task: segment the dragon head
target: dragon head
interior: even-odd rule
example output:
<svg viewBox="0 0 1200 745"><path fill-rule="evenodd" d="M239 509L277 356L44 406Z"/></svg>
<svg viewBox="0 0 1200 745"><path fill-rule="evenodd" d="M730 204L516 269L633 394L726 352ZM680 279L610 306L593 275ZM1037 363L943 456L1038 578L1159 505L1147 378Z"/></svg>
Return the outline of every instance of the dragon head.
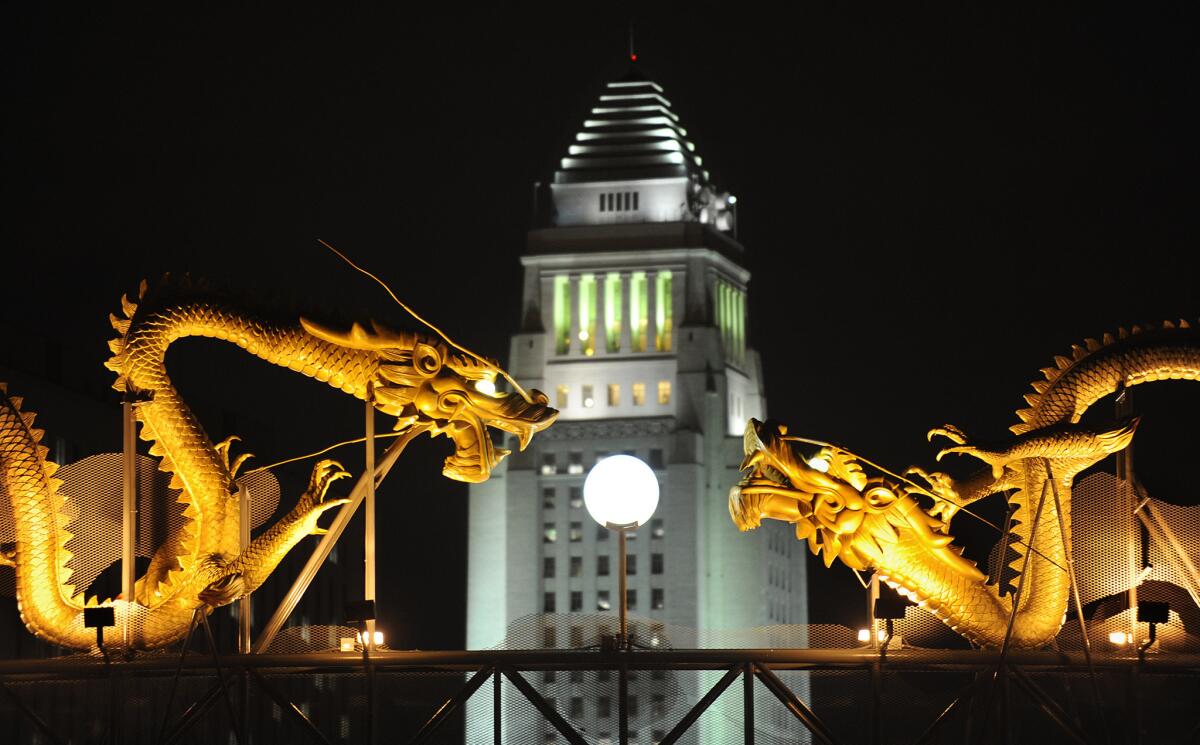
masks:
<svg viewBox="0 0 1200 745"><path fill-rule="evenodd" d="M896 543L900 532L913 536L922 547L960 573L981 580L983 575L951 545L952 537L943 532L947 525L924 511L914 497L915 485L901 484L883 477L868 477L858 460L848 452L831 446L815 446L799 438L789 436L784 425L749 420L744 437L743 480L729 492L729 511L734 522L743 532L758 527L764 517L793 522L798 540L807 540L811 553L821 555L828 568L836 558L857 571L876 567L887 545Z"/></svg>
<svg viewBox="0 0 1200 745"><path fill-rule="evenodd" d="M370 333L356 323L349 332L334 332L301 318L302 327L313 336L338 345L373 352L378 363L371 378L376 408L397 418L395 430L422 429L434 436L444 435L454 442L455 453L446 459L442 474L454 480L475 483L487 480L493 468L511 451L494 447L488 430L489 426L515 435L522 451L536 432L551 425L559 413L548 405L548 399L541 391L505 393L496 391L496 376L505 375L497 363L451 347L446 341L430 334L390 331L375 325Z"/></svg>

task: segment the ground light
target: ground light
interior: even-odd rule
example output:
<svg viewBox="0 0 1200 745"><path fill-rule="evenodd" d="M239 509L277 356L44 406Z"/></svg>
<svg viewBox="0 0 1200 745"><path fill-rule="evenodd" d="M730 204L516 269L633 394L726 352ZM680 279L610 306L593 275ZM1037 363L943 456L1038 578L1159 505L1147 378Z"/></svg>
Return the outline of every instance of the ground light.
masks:
<svg viewBox="0 0 1200 745"><path fill-rule="evenodd" d="M633 456L621 454L599 460L588 473L583 486L585 508L596 522L609 529L617 531L619 538L619 607L620 629L616 644L620 648L628 648L627 608L626 541L628 531L639 527L650 520L658 504L660 491L657 479L652 469L643 461Z"/></svg>

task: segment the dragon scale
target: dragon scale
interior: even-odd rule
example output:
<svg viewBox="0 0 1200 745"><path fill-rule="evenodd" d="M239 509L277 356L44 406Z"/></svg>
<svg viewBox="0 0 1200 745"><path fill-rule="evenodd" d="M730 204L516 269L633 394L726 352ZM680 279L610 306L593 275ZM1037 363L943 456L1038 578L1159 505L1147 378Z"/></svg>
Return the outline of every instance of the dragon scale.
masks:
<svg viewBox="0 0 1200 745"><path fill-rule="evenodd" d="M969 640L982 646L1001 646L1012 618L1012 645L1036 648L1051 643L1061 627L1071 597L1069 572L1071 489L1076 474L1130 444L1138 423L1136 419L1096 428L1079 423L1089 406L1122 388L1159 380L1200 378L1200 333L1186 322L1150 328L1137 327L1074 347L1072 356L1059 356L1026 398L1029 406L1017 412L1020 422L1011 428L1016 438L991 446L968 442L966 435L951 426L931 431L956 443L937 454L968 454L991 467L959 482L944 474L909 469L930 485L889 475L868 479L852 453L825 446L816 456L824 466L796 451L801 438L790 438L785 427L751 421L747 428L745 469L751 472L730 495L730 515L741 530L754 529L764 517L794 522L797 534L830 565L837 557L856 570L875 569L882 580L921 604ZM1012 514L1007 565L1019 575L1005 593L1002 582L993 584L951 544L950 521L959 508L996 492L1006 492ZM934 507L924 510L917 499L933 497ZM1014 619L1013 605L1017 587L1022 588ZM1034 520L1043 494L1040 517L1034 530Z"/></svg>
<svg viewBox="0 0 1200 745"><path fill-rule="evenodd" d="M112 646L149 649L167 645L184 636L197 608L207 612L255 590L304 536L317 533L320 514L348 500L324 498L330 483L349 474L331 459L315 464L307 489L291 512L240 550L236 475L247 455L230 460L231 438L214 445L171 382L164 363L169 346L181 338L199 336L225 340L271 363L310 376L364 401L373 387L375 408L398 417L396 429L448 433L457 448L444 467L445 476L466 481L482 481L507 452L494 449L484 427L497 427L519 436L523 448L534 432L550 424L556 415L542 394L478 393L474 384L502 372L493 363L450 348L441 338L417 333L376 331L372 336L356 324L348 334L333 332L306 321L274 324L240 312L187 283L158 290L157 297L146 297L144 283L137 303L122 298L124 317L110 317L120 336L109 344L114 356L105 364L119 376L114 386L132 401L142 436L181 495L186 522L159 547L135 589L135 597L103 601L116 611L118 626L129 618L134 639L112 641ZM21 411L21 401L4 393L0 408L0 477L12 507L17 536L14 554L2 560L16 566L18 606L26 626L39 637L63 646L85 649L94 645L94 631L82 626L83 607L98 605L96 597L84 601L69 583L70 535L53 463L48 462L31 414Z"/></svg>

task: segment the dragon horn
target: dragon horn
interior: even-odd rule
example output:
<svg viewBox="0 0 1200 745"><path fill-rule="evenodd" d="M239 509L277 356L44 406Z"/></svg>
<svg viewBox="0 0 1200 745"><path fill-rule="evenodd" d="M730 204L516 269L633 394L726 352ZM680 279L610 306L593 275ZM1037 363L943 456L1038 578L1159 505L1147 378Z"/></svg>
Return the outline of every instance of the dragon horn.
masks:
<svg viewBox="0 0 1200 745"><path fill-rule="evenodd" d="M356 270L373 280L382 287L397 304L419 322L429 328L453 348L478 360L488 369L501 376L511 384L516 392L520 394L526 402L533 404L533 398L505 371L497 365L454 341L433 324L423 318L402 301L398 297L390 287L378 277L365 269L357 265L344 254L322 239L318 239L319 243L327 248Z"/></svg>

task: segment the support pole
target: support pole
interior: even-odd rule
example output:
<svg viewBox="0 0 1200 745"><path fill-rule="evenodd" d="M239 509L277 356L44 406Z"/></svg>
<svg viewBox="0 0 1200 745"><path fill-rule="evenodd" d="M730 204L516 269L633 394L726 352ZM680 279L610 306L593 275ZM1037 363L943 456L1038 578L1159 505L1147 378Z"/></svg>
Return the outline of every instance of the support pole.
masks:
<svg viewBox="0 0 1200 745"><path fill-rule="evenodd" d="M1127 555L1128 607L1131 611L1129 631L1132 646L1136 648L1140 643L1136 618L1137 600L1137 587L1140 577L1140 553L1138 549L1139 523L1136 516L1137 508L1137 497L1133 482L1134 476L1132 442L1116 455L1116 474L1122 494L1122 518L1127 536ZM1116 414L1118 422L1132 415L1132 402L1130 392L1127 388L1123 388L1116 397Z"/></svg>
<svg viewBox="0 0 1200 745"><path fill-rule="evenodd" d="M368 483L377 484L382 481L406 446L414 438L426 430L423 428L415 428L396 439L387 449L375 469L373 481L368 471L364 471L350 494L350 501L341 507L333 521L289 590L264 628L253 648L254 654L260 654L267 649L301 598L334 545L348 524L358 506L363 501Z"/></svg>
<svg viewBox="0 0 1200 745"><path fill-rule="evenodd" d="M248 592L239 599L238 610L238 650L240 654L249 654L251 650L251 623L252 617L251 596ZM251 526L250 496L248 488L243 484L239 484L238 488L239 506L239 543L240 551L244 553L250 544ZM248 692L248 686L244 686L243 690Z"/></svg>
<svg viewBox="0 0 1200 745"><path fill-rule="evenodd" d="M127 393L122 404L123 437L122 466L123 477L122 482L121 583L121 596L129 605L135 601L137 524L137 429L132 397ZM123 615L121 631L124 649L131 649L133 645L131 622L133 615L131 605Z"/></svg>
<svg viewBox="0 0 1200 745"><path fill-rule="evenodd" d="M627 622L627 613L628 609L627 594L627 541L626 528L618 528L619 544L619 565L618 569L619 579L619 630L618 649L627 650L630 645Z"/></svg>
<svg viewBox="0 0 1200 745"><path fill-rule="evenodd" d="M1067 536L1061 502L1057 485L1049 459L1043 458L1043 463L1053 494L1059 530L1063 546L1072 593L1072 597L1080 628L1084 654L1086 659L1098 716L1104 721L1104 706L1093 661L1090 642L1073 561L1073 552Z"/></svg>
<svg viewBox="0 0 1200 745"><path fill-rule="evenodd" d="M375 506L376 484L375 479L367 479L365 502L365 525L364 548L365 562L364 585L364 599L368 601L376 601L376 510ZM365 400L365 473L375 473L375 417L373 384L368 382ZM363 642L371 651L375 651L375 636L376 622L373 618L366 621L366 638Z"/></svg>

